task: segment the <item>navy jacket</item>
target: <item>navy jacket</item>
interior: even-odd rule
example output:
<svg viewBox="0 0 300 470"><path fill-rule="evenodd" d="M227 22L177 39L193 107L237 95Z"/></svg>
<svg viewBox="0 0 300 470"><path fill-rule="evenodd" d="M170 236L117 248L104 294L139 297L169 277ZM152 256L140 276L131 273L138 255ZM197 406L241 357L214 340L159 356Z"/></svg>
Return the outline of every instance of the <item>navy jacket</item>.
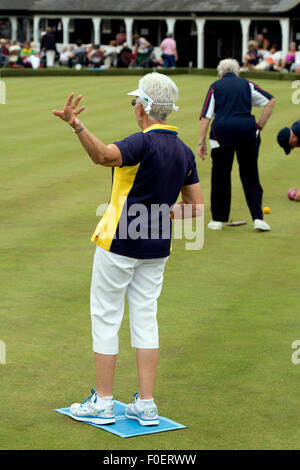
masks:
<svg viewBox="0 0 300 470"><path fill-rule="evenodd" d="M210 119L214 119L211 126L210 139L211 148L222 146L233 145L252 138L256 138L257 130L257 124L254 117L251 113L252 106L264 107L273 96L255 84L243 78L238 77L232 73L227 73L223 78L216 81L209 88L203 107L200 118L205 117Z"/></svg>

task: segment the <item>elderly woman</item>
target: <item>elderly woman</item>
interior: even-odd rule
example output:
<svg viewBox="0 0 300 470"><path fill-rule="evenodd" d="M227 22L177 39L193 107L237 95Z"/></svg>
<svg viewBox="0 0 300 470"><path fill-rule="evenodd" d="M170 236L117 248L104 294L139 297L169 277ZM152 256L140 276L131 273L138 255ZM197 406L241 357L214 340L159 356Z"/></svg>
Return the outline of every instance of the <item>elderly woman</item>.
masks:
<svg viewBox="0 0 300 470"><path fill-rule="evenodd" d="M256 65L257 65L259 60L258 51L258 46L256 42L257 41L251 40L248 44L249 49L246 54L244 58L243 68L252 68Z"/></svg>
<svg viewBox="0 0 300 470"><path fill-rule="evenodd" d="M283 58L281 62L280 69L282 71L286 69L289 72L292 66L295 61L297 49L297 46L295 42L291 42L289 46L289 50L285 57Z"/></svg>
<svg viewBox="0 0 300 470"><path fill-rule="evenodd" d="M118 333L123 314L125 295L127 293L130 315L131 344L136 350L139 390L132 404L127 406L126 417L137 420L143 426L159 424L158 412L153 398L158 356L157 300L161 292L164 270L170 251L171 224L170 215L176 218L184 217L184 204L192 205L193 215L197 213L198 204L202 205L202 196L193 152L179 138L177 128L167 124L167 117L175 107L178 91L173 81L163 74L150 73L140 80L138 89L128 94L134 96L132 103L137 123L142 130L120 141L107 145L89 132L78 117L84 106L78 107L81 95L74 100L74 94L70 95L62 111L53 110L54 114L68 123L95 164L113 167L113 183L110 203L92 238L97 244L93 269L91 291L91 308L93 343L96 363L97 389L86 402L71 405L72 417L77 420L103 424L115 423L114 404L112 398L114 373L118 351ZM157 217L159 208L166 208L161 217ZM180 191L182 196L182 202L176 203ZM138 212L143 212L143 218L135 217Z"/></svg>
<svg viewBox="0 0 300 470"><path fill-rule="evenodd" d="M214 82L209 88L200 117L199 156L204 160L207 153L206 136L211 120L214 119L211 125L210 140L212 163L211 188L211 206L212 218L207 227L214 230L221 230L223 222L228 221L230 212L231 196L231 173L235 151L237 156L241 180L249 209L254 222L254 230L269 231L269 225L263 220L262 203L263 190L260 184L257 164L260 141L260 133L271 115L276 99L270 94L254 84L239 76L239 66L237 61L233 59L221 60L218 66L218 74L220 79ZM252 106L265 107L257 124L251 112Z"/></svg>

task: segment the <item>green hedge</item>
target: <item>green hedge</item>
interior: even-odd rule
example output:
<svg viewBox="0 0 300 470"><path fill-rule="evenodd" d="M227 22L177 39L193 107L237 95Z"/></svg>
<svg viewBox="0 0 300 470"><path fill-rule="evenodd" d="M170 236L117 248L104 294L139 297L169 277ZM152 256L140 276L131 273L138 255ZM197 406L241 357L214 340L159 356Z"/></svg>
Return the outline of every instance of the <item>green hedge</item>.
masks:
<svg viewBox="0 0 300 470"><path fill-rule="evenodd" d="M8 69L10 68L0 69L0 77L29 77L52 76L119 76L142 75L154 70L152 69L122 69L122 68L102 70L89 70L85 68L78 70L62 67L55 67L51 69L44 68L35 70L29 68L27 69ZM246 78L257 79L257 78L264 79L287 80L292 81L300 79L300 74L290 73L271 72L259 71L249 71L245 72L241 71L241 76ZM174 69L159 69L156 71L169 75L188 74L199 75L203 75L217 77L216 69L179 68Z"/></svg>
<svg viewBox="0 0 300 470"><path fill-rule="evenodd" d="M155 69L142 68L144 69L126 69L121 68L102 70L96 70L85 68L80 69L82 70L77 70L73 68L67 68L63 67L59 68L53 67L55 68L49 69L43 68L35 70L30 68L18 69L13 68L11 69L7 68L3 69L0 69L0 77L17 77L48 76L91 76L89 75L98 76L119 76L126 75L124 76L135 75L142 75L149 72L151 72ZM185 74L189 73L189 68L178 68L176 69L161 69L157 70L169 75L180 74Z"/></svg>

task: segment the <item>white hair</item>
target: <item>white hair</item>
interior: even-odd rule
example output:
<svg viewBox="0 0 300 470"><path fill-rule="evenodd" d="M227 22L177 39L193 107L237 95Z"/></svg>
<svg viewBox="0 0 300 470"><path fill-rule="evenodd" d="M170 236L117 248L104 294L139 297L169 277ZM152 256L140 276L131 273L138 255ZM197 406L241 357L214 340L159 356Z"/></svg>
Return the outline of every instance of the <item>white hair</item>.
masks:
<svg viewBox="0 0 300 470"><path fill-rule="evenodd" d="M153 72L145 75L139 82L142 89L155 103L165 103L161 105L157 104L152 104L151 109L148 116L150 120L158 121L160 122L165 121L173 109L173 105L178 96L178 89L174 82L166 75L157 72ZM136 100L141 103L145 109L146 106L145 102L139 98ZM164 104L168 102L168 105Z"/></svg>
<svg viewBox="0 0 300 470"><path fill-rule="evenodd" d="M217 67L217 69L219 77L223 76L227 73L233 73L238 76L239 74L240 69L238 61L236 59L228 58L220 61Z"/></svg>

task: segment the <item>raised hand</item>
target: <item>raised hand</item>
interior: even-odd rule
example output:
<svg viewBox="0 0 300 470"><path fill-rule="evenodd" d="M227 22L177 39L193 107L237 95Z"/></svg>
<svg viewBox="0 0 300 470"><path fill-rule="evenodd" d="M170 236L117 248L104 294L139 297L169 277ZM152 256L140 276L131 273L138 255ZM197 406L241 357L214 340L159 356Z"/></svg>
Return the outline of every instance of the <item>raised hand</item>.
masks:
<svg viewBox="0 0 300 470"><path fill-rule="evenodd" d="M82 98L82 95L78 95L73 102L74 97L74 93L71 93L68 98L66 102L62 111L54 110L52 112L55 116L59 117L70 125L73 126L77 124L80 122L77 116L80 113L85 109L85 106L82 106L77 109L76 109L79 103Z"/></svg>

